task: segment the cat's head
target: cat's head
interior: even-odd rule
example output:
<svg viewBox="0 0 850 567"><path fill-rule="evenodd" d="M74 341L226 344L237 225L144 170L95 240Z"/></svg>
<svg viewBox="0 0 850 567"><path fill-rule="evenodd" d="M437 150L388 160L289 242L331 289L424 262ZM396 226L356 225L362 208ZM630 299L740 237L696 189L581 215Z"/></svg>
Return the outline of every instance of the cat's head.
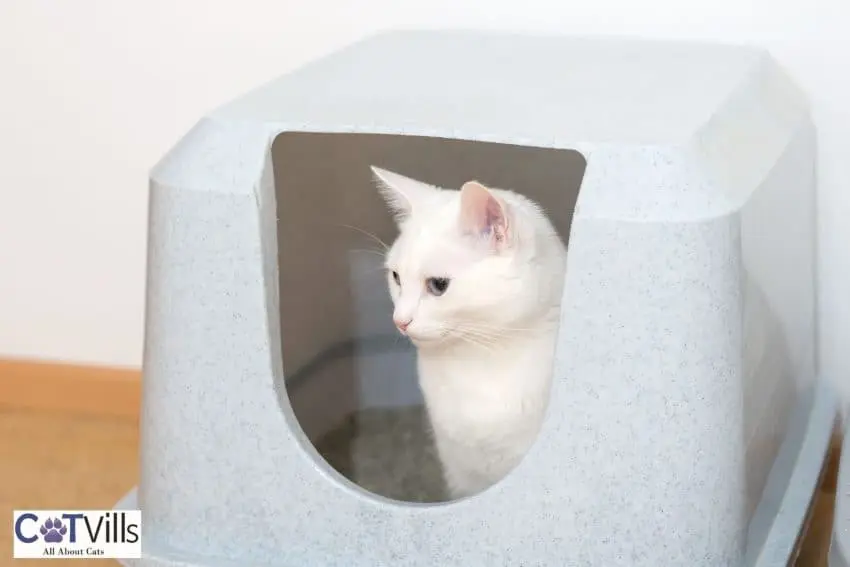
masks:
<svg viewBox="0 0 850 567"><path fill-rule="evenodd" d="M459 339L488 346L513 331L520 331L560 299L560 286L552 286L554 279L561 280L564 260L563 247L548 220L532 202L511 192L489 188L475 181L469 181L458 190L442 189L392 172L372 167L380 190L401 231L386 255L387 282L394 305L393 319L400 331L420 346Z"/></svg>

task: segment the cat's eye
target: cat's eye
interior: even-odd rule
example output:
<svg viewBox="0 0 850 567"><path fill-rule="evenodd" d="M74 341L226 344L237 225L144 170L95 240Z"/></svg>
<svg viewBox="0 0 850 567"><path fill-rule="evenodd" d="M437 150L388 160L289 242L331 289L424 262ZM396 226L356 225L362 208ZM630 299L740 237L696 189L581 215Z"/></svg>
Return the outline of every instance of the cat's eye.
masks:
<svg viewBox="0 0 850 567"><path fill-rule="evenodd" d="M392 275L394 282L398 285L400 285L400 277L397 271L392 271Z"/></svg>
<svg viewBox="0 0 850 567"><path fill-rule="evenodd" d="M429 293L436 296L440 296L445 292L449 285L450 281L448 278L441 278L434 277L426 279L426 287Z"/></svg>

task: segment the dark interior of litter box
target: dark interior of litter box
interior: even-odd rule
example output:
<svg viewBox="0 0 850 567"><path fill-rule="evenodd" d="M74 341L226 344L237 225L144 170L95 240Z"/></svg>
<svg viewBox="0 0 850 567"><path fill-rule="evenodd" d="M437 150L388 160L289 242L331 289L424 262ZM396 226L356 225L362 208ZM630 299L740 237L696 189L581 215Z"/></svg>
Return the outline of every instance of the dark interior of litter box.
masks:
<svg viewBox="0 0 850 567"><path fill-rule="evenodd" d="M394 499L423 502L446 500L438 461L431 442L416 376L414 349L396 331L391 321L392 305L383 271L382 241L390 245L398 232L377 189L369 166L374 165L433 185L456 189L469 179L522 193L537 201L548 214L566 243L586 161L577 151L400 135L309 133L280 133L273 145L272 154L277 197L281 336L286 391L302 429L328 463L346 477L369 491Z"/></svg>

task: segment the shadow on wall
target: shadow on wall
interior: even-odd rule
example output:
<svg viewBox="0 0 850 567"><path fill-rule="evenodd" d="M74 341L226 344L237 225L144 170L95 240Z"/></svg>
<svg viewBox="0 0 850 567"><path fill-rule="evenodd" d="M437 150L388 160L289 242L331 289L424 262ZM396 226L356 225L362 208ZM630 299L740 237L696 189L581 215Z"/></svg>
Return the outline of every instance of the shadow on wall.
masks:
<svg viewBox="0 0 850 567"><path fill-rule="evenodd" d="M398 231L375 185L370 168L373 164L440 187L455 189L470 180L523 193L542 205L566 244L586 161L577 151L424 137L370 134L284 133L279 135L271 148L278 207L279 285L282 355L287 394L303 431L330 465L343 475L375 493L402 500L431 501L443 499L440 477L417 382L414 351L407 341L399 337L391 321L392 308L383 267L383 247L394 240Z"/></svg>

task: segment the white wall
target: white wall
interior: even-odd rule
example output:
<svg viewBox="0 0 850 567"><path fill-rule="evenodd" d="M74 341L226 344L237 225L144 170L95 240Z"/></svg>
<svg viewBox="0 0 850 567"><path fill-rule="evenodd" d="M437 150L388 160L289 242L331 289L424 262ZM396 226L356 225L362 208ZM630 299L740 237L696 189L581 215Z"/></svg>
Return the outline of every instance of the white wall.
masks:
<svg viewBox="0 0 850 567"><path fill-rule="evenodd" d="M140 3L105 0L3 0L0 4L0 355L28 356L136 366L141 360L145 246L147 170L204 112L254 86L379 28L438 26L558 31L588 35L605 34L750 42L768 46L808 91L820 131L822 340L825 372L850 373L850 358L840 348L850 343L850 256L845 252L850 232L850 192L844 188L850 172L850 5L844 0L594 0L582 3L553 0L239 0L149 0Z"/></svg>

